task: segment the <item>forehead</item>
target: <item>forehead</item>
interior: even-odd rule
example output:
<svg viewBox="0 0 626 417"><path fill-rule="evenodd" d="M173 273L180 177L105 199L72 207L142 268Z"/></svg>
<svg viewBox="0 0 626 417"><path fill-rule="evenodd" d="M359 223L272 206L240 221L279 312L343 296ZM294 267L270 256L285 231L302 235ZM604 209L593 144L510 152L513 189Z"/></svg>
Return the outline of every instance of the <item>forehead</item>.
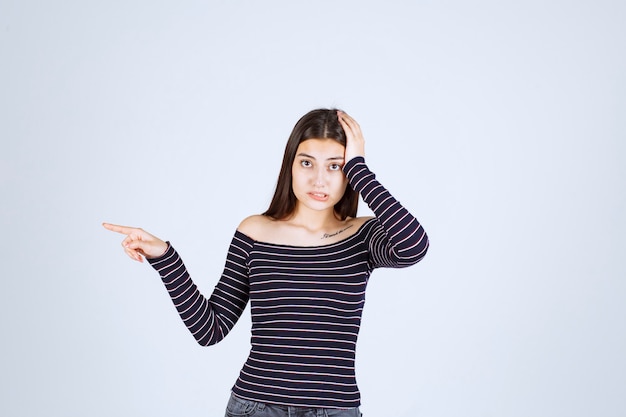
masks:
<svg viewBox="0 0 626 417"><path fill-rule="evenodd" d="M305 153L312 156L317 157L330 158L341 157L343 158L345 150L344 146L335 140L326 138L322 139L307 139L299 144L296 154Z"/></svg>

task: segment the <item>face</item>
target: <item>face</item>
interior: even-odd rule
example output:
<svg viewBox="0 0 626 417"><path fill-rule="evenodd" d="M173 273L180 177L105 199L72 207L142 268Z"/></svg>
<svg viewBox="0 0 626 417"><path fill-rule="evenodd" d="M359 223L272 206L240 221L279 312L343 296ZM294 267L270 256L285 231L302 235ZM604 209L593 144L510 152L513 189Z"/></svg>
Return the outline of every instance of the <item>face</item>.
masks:
<svg viewBox="0 0 626 417"><path fill-rule="evenodd" d="M299 144L292 167L292 183L293 191L297 199L297 208L306 207L313 210L322 210L333 209L336 203L340 201L344 194L347 184L347 180L342 170L345 150L344 146L332 139L308 139Z"/></svg>

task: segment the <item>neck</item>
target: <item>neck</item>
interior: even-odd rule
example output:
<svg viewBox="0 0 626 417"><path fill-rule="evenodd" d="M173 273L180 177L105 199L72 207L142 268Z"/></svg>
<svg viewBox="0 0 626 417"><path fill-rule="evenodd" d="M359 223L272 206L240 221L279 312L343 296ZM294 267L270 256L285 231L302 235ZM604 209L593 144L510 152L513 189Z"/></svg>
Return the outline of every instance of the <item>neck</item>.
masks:
<svg viewBox="0 0 626 417"><path fill-rule="evenodd" d="M297 206L289 220L292 224L303 227L311 231L325 230L330 225L340 221L333 209L319 211L311 210L301 206Z"/></svg>

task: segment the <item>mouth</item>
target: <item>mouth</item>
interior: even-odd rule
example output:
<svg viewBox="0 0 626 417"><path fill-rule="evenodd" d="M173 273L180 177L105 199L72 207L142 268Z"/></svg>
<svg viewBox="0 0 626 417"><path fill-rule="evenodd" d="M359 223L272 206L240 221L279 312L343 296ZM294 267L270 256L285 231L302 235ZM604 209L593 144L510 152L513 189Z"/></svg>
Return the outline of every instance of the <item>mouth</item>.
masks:
<svg viewBox="0 0 626 417"><path fill-rule="evenodd" d="M316 192L309 192L308 195L313 199L319 201L325 201L329 198L328 194L324 193Z"/></svg>

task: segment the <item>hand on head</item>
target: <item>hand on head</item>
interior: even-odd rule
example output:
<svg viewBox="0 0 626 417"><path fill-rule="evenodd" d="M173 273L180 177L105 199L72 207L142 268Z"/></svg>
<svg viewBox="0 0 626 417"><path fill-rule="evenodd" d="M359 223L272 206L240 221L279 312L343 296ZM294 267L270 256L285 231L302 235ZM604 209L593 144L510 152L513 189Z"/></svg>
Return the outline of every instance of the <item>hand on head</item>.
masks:
<svg viewBox="0 0 626 417"><path fill-rule="evenodd" d="M346 113L342 111L337 112L338 119L345 132L346 136L345 163L357 156L364 156L365 150L364 152L365 141L359 125L356 121Z"/></svg>
<svg viewBox="0 0 626 417"><path fill-rule="evenodd" d="M155 258L161 256L166 252L168 247L167 243L140 228L129 227L106 223L102 225L108 230L122 234L127 236L122 240L122 245L126 254L132 259L143 263L143 257L150 258Z"/></svg>

